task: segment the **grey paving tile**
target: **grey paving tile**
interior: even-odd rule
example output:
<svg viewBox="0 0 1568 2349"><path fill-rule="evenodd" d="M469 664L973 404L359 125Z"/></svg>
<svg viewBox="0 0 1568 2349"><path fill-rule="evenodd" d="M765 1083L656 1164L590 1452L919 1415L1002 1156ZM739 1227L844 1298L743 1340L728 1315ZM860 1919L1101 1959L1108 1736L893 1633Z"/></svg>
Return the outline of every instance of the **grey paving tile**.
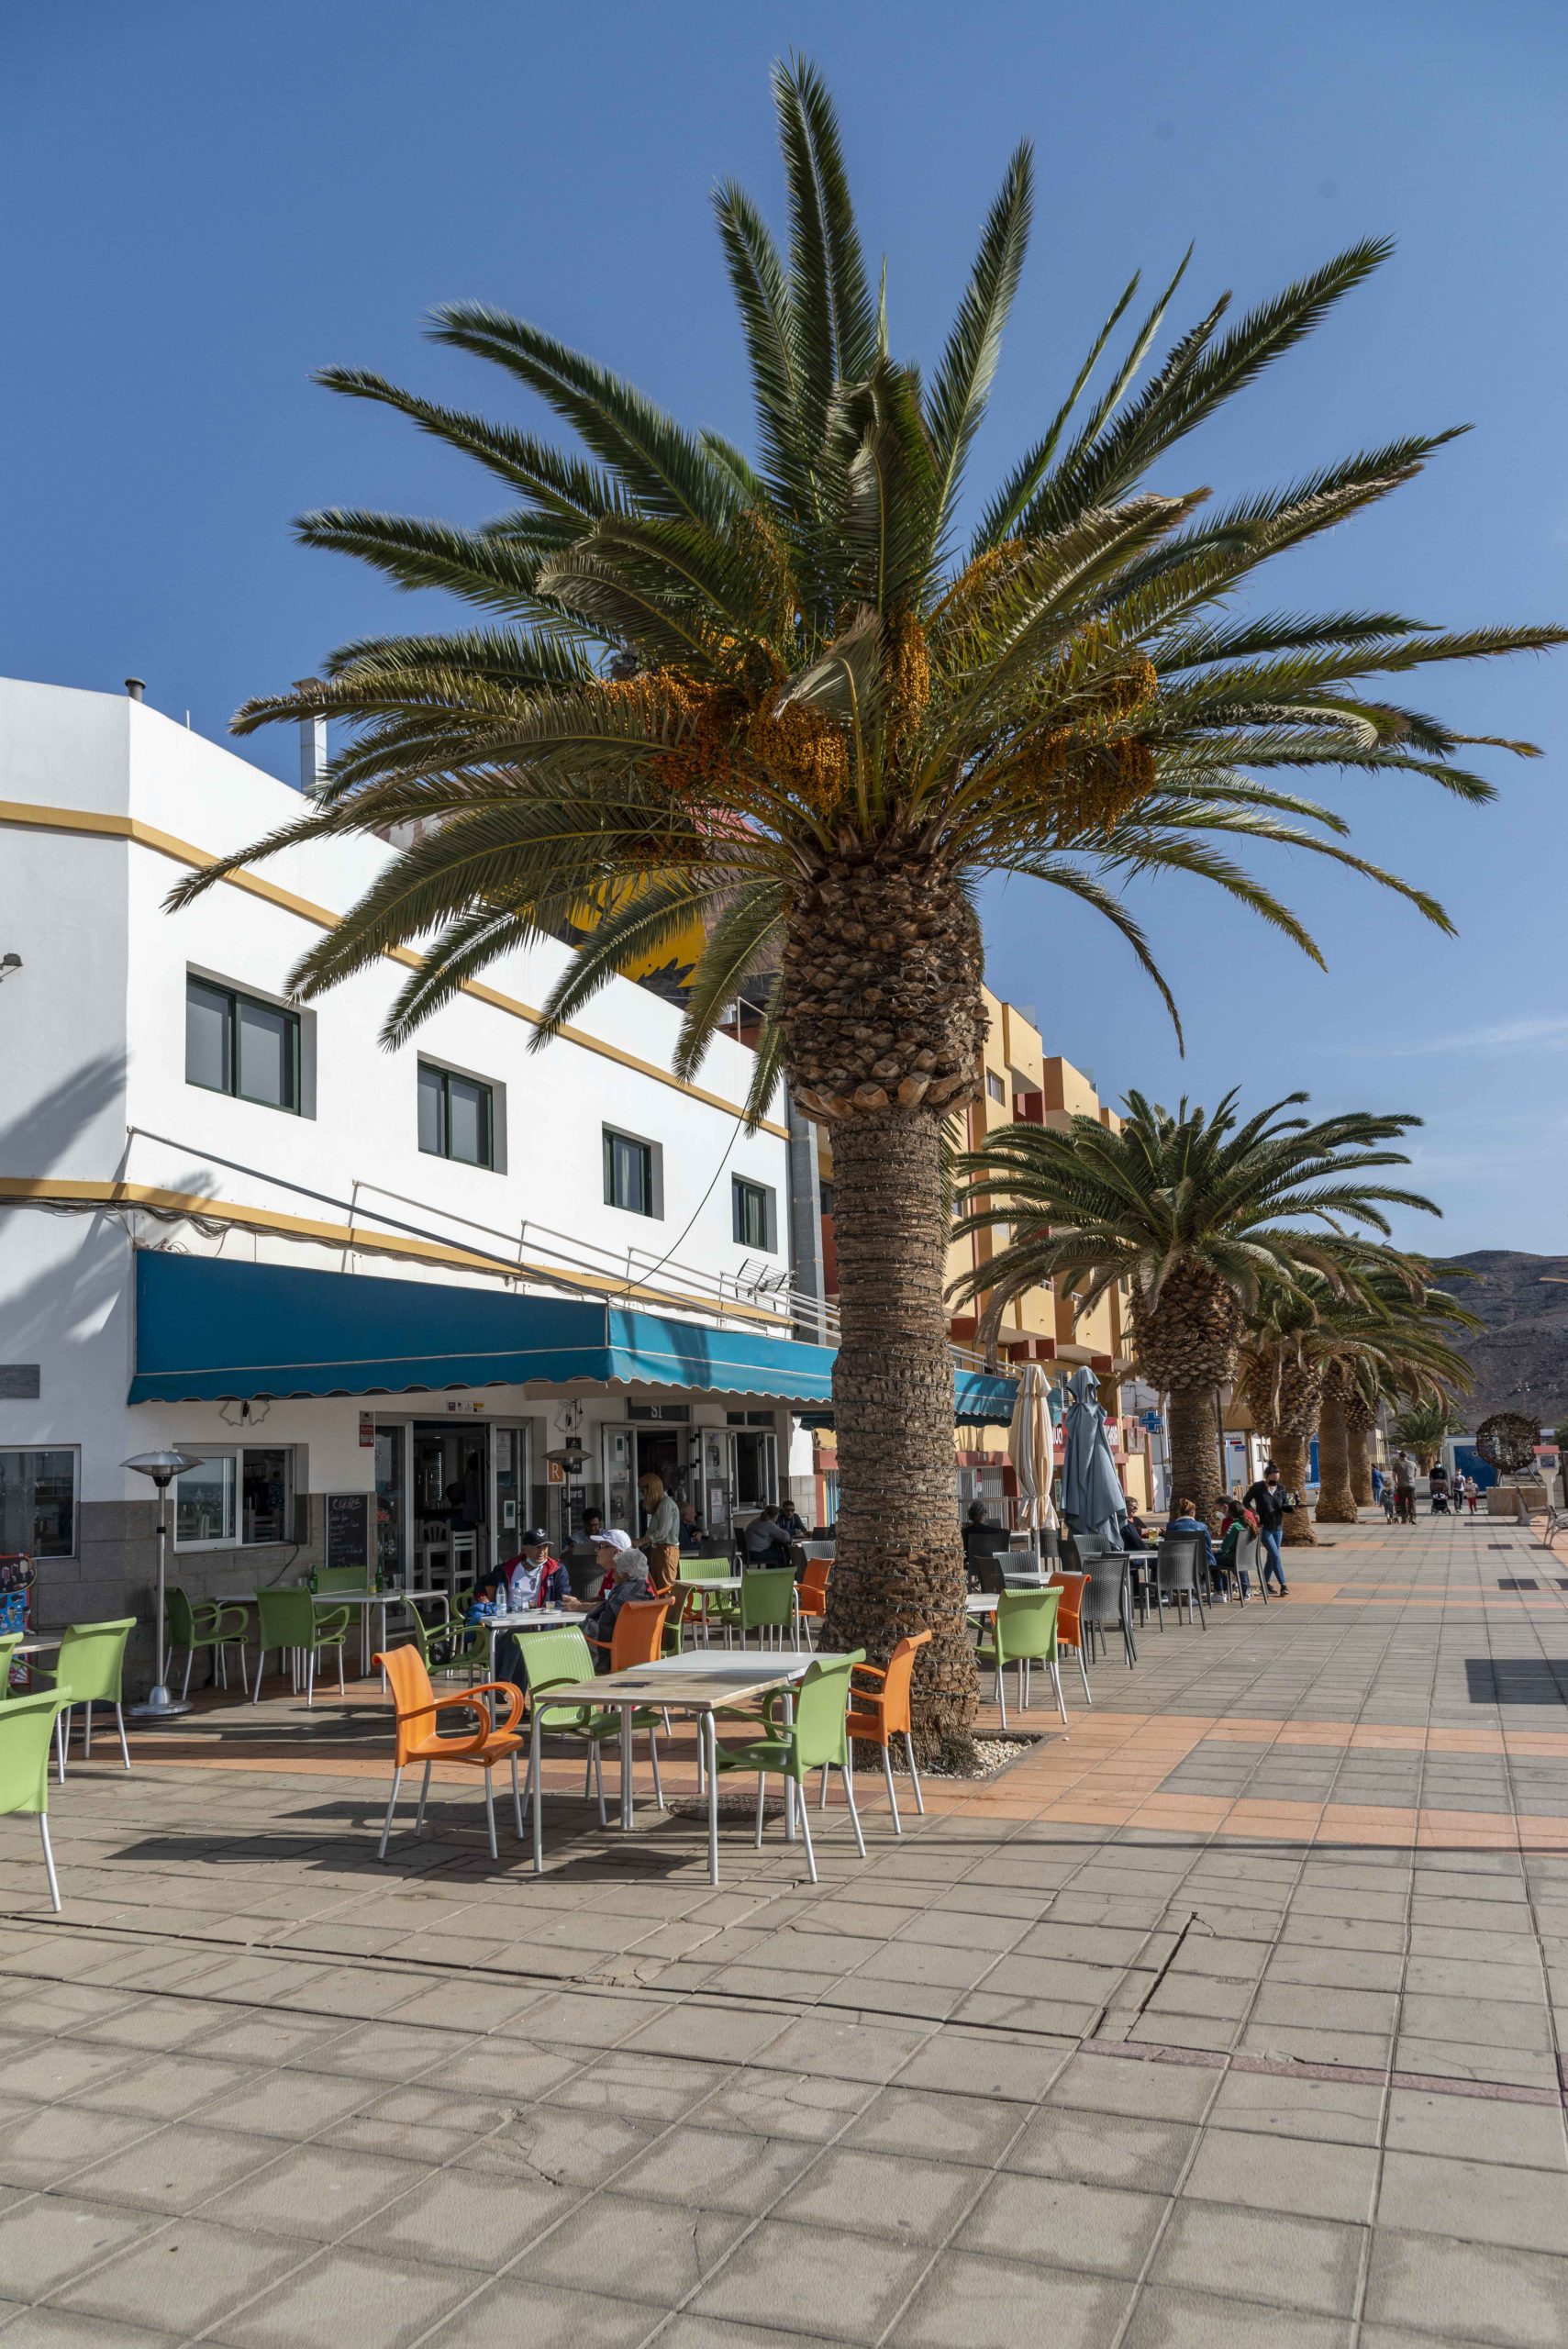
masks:
<svg viewBox="0 0 1568 2349"><path fill-rule="evenodd" d="M714 2320L733 2319L816 2339L869 2343L878 2341L922 2276L930 2255L927 2251L832 2230L799 2227L778 2218L763 2221L693 2299L693 2313Z"/></svg>
<svg viewBox="0 0 1568 2349"><path fill-rule="evenodd" d="M380 2208L417 2185L426 2173L421 2165L368 2154L311 2145L279 2148L274 2142L249 2141L268 2156L269 2166L213 2199L205 2213L218 2222L240 2228L257 2228L328 2243L362 2224Z"/></svg>
<svg viewBox="0 0 1568 2349"><path fill-rule="evenodd" d="M1221 2082L1208 2118L1211 2128L1251 2132L1289 2139L1298 2138L1360 2146L1376 2145L1385 2097L1382 2087L1357 2083L1232 2071Z"/></svg>
<svg viewBox="0 0 1568 2349"><path fill-rule="evenodd" d="M34 2194L24 2199L0 2215L0 2276L6 2295L29 2299L45 2296L86 2266L146 2233L153 2221L69 2194Z"/></svg>
<svg viewBox="0 0 1568 2349"><path fill-rule="evenodd" d="M339 2247L319 2254L244 2310L218 2321L210 2337L235 2349L316 2349L328 2341L337 2349L406 2349L473 2289L473 2277L462 2270L415 2266L405 2257L373 2256Z"/></svg>
<svg viewBox="0 0 1568 2349"><path fill-rule="evenodd" d="M996 2258L951 2253L939 2259L899 2321L895 2338L913 2349L1036 2349L1045 2340L1055 2349L1112 2349L1135 2289L1127 2282Z"/></svg>
<svg viewBox="0 0 1568 2349"><path fill-rule="evenodd" d="M1215 2129L1206 2133L1183 2186L1184 2196L1267 2212L1284 2212L1362 2224L1370 2221L1378 2176L1378 2156L1374 2149L1298 2138L1284 2143L1237 2130Z"/></svg>
<svg viewBox="0 0 1568 2349"><path fill-rule="evenodd" d="M1257 2299L1264 2278L1268 2303L1330 2316L1348 2316L1352 2310L1361 2258L1362 2231L1351 2226L1278 2213L1266 2214L1185 2199L1178 2205L1149 2270L1149 2282L1181 2287L1225 2298Z"/></svg>
<svg viewBox="0 0 1568 2349"><path fill-rule="evenodd" d="M474 2268L493 2275L573 2207L580 2195L575 2188L558 2186L535 2176L490 2176L481 2183L472 2172L454 2168L439 2171L385 2207L346 2239L353 2251L393 2259L403 2256L421 2264Z"/></svg>
<svg viewBox="0 0 1568 2349"><path fill-rule="evenodd" d="M1568 2175L1415 2152L1391 2151L1385 2155L1377 2213L1379 2225L1454 2238L1462 2243L1485 2243L1561 2254L1568 2254Z"/></svg>
<svg viewBox="0 0 1568 2349"><path fill-rule="evenodd" d="M1390 2092L1385 2127L1387 2145L1399 2151L1444 2155L1562 2172L1568 2165L1568 2143L1561 2103L1550 2107L1397 2088Z"/></svg>
<svg viewBox="0 0 1568 2349"><path fill-rule="evenodd" d="M1151 2119L1198 2121L1213 2101L1223 2074L1207 2067L1079 2054L1065 2065L1050 2093L1049 2102Z"/></svg>
<svg viewBox="0 0 1568 2349"><path fill-rule="evenodd" d="M973 2096L927 2092L896 2085L882 2091L846 2133L846 2144L881 2153L902 2153L933 2159L991 2165L1001 2159L1023 2125L1024 2114L1018 2105Z"/></svg>
<svg viewBox="0 0 1568 2349"><path fill-rule="evenodd" d="M135 2144L149 2134L148 2122L68 2106L10 2105L0 2102L0 2183L26 2187L48 2187L84 2171L106 2153ZM103 2199L121 2199L108 2191ZM101 2190L88 2188L89 2197Z"/></svg>
<svg viewBox="0 0 1568 2349"><path fill-rule="evenodd" d="M182 2334L197 2332L275 2282L300 2263L302 2245L285 2239L237 2232L187 2217L164 2225L77 2282L51 2295L62 2309L153 2326L176 2324Z"/></svg>
<svg viewBox="0 0 1568 2349"><path fill-rule="evenodd" d="M4 2328L18 2349L173 2349L182 2334L38 2305L12 2317Z"/></svg>
<svg viewBox="0 0 1568 2349"><path fill-rule="evenodd" d="M1078 2267L1088 2271L1136 2277L1168 2209L1165 2197L1060 2178L1010 2174L997 2176L956 2238L959 2248Z"/></svg>
<svg viewBox="0 0 1568 2349"><path fill-rule="evenodd" d="M1065 2105L1045 2107L1033 2117L1005 2161L1008 2170L1162 2193L1174 2191L1197 2135L1194 2129L1170 2122L1080 2110Z"/></svg>
<svg viewBox="0 0 1568 2349"><path fill-rule="evenodd" d="M1404 2324L1448 2340L1500 2344L1498 2349L1562 2349L1564 2308L1568 2308L1568 2261L1477 2243L1451 2243L1431 2235L1403 2235L1392 2228L1379 2228L1373 2238L1365 2306L1368 2321Z"/></svg>
<svg viewBox="0 0 1568 2349"><path fill-rule="evenodd" d="M432 2349L630 2349L646 2340L666 2312L662 2308L569 2289L561 2289L508 2276L442 2323L432 2338Z"/></svg>
<svg viewBox="0 0 1568 2349"><path fill-rule="evenodd" d="M817 2147L808 2141L728 2132L688 2124L662 2134L651 2150L632 2162L616 2179L617 2190L637 2197L749 2215L760 2214L785 2191L817 2156Z"/></svg>
<svg viewBox="0 0 1568 2349"><path fill-rule="evenodd" d="M685 2297L714 2269L745 2230L746 2221L735 2213L695 2210L605 2191L578 2211L570 2228L561 2230L522 2258L517 2274L568 2288L591 2276L596 2290L606 2295L653 2300L666 2309Z"/></svg>
<svg viewBox="0 0 1568 2349"><path fill-rule="evenodd" d="M1286 2311L1274 2306L1222 2298L1198 2290L1152 2284L1140 2292L1131 2321L1122 2339L1121 2349L1346 2349L1351 2338L1351 2325L1341 2321Z"/></svg>

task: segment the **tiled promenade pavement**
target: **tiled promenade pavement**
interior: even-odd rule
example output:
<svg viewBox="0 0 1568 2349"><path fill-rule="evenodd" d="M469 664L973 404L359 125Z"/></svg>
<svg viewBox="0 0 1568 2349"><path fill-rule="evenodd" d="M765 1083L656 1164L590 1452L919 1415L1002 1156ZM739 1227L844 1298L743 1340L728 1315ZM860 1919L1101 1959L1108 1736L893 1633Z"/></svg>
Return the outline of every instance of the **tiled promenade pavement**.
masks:
<svg viewBox="0 0 1568 2349"><path fill-rule="evenodd" d="M773 1824L761 1858L732 1818L717 1893L706 1885L698 1821L643 1808L630 1843L558 1798L545 1879L535 1881L508 1835L490 1865L472 1784L439 1788L431 1834L377 1866L373 1823L386 1785L384 1714L373 1689L319 1706L220 1704L138 1753L128 1779L98 1744L54 1802L65 1914L47 1914L30 1821L0 1820L0 2349L213 2342L245 2349L769 2347L811 2341L962 2349L1492 2343L1556 2349L1568 2338L1568 2190L1560 2027L1568 1986L1568 1566L1485 1520L1396 1531L1368 1522L1301 1559L1287 1604L1215 1610L1209 1630L1147 1631L1135 1674L1116 1655L1095 1672L1095 1708L984 1792L949 1790L900 1843L867 1784L868 1861L830 1812L817 1891Z"/></svg>

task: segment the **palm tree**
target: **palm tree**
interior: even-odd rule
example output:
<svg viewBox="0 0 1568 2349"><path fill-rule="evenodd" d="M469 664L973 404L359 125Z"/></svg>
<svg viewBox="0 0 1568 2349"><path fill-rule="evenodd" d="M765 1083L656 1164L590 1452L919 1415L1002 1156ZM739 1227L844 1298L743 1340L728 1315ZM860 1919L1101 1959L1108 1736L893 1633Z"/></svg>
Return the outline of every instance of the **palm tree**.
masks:
<svg viewBox="0 0 1568 2349"><path fill-rule="evenodd" d="M1193 1496L1202 1515L1212 1518L1223 1484L1213 1419L1216 1390L1234 1380L1248 1319L1271 1282L1291 1295L1313 1278L1332 1286L1361 1281L1371 1267L1402 1261L1379 1242L1348 1236L1347 1226L1363 1224L1387 1234L1386 1207L1396 1204L1437 1212L1429 1200L1368 1179L1375 1170L1409 1163L1406 1152L1387 1147L1419 1120L1406 1115L1344 1114L1317 1122L1287 1114L1308 1097L1296 1092L1240 1123L1233 1090L1209 1113L1183 1100L1174 1113L1129 1093L1118 1127L1081 1114L1061 1128L1014 1122L957 1162L969 1185L955 1229L960 1236L1006 1228L1007 1243L954 1285L957 1297L986 1297L980 1335L990 1340L1009 1300L1029 1287L1051 1280L1086 1312L1118 1281L1130 1285L1132 1353L1141 1375L1167 1396L1173 1490Z"/></svg>
<svg viewBox="0 0 1568 2349"><path fill-rule="evenodd" d="M1355 1523L1359 1507L1372 1500L1368 1437L1382 1393L1438 1398L1468 1390L1473 1381L1469 1364L1452 1341L1457 1332L1481 1325L1447 1293L1423 1286L1431 1266L1412 1259L1412 1270L1424 1288L1415 1297L1405 1284L1373 1283L1373 1308L1345 1299L1333 1299L1324 1310L1323 1375L1318 1428L1319 1492L1315 1517L1318 1522Z"/></svg>
<svg viewBox="0 0 1568 2349"><path fill-rule="evenodd" d="M1456 1424L1450 1402L1440 1394L1426 1394L1413 1402L1394 1419L1394 1434L1415 1455L1423 1475L1429 1473L1441 1451L1443 1441Z"/></svg>
<svg viewBox="0 0 1568 2349"><path fill-rule="evenodd" d="M1253 1418L1266 1435L1286 1490L1299 1493L1307 1481L1311 1439L1318 1430L1326 1384L1346 1364L1364 1363L1409 1391L1433 1397L1469 1382L1469 1366L1440 1332L1439 1325L1474 1324L1473 1318L1424 1286L1429 1267L1423 1261L1386 1252L1377 1261L1347 1267L1336 1284L1313 1275L1288 1286L1269 1284L1241 1351L1241 1388ZM1284 1514L1284 1540L1290 1546L1315 1545L1314 1513L1304 1505ZM1336 1481L1343 1487L1343 1463Z"/></svg>
<svg viewBox="0 0 1568 2349"><path fill-rule="evenodd" d="M239 730L311 715L351 721L328 787L305 816L174 893L183 903L226 871L297 841L388 830L410 842L292 974L305 997L418 946L385 1027L395 1042L499 957L563 935L575 943L534 1040L540 1044L614 973L700 923L706 938L688 991L678 1067L690 1075L740 993L764 1004L751 1111L761 1114L784 1071L804 1112L832 1126L843 1327L834 1388L843 1499L828 1635L882 1659L900 1631L934 1625L916 1683L922 1741L966 1736L976 1698L954 1505L940 1164L944 1122L973 1093L983 1020L975 882L989 871L1032 875L1092 905L1154 972L1122 883L1166 867L1208 878L1316 954L1303 924L1231 854L1236 841L1294 842L1378 880L1447 927L1434 900L1352 854L1342 818L1279 786L1279 769L1415 773L1473 801L1492 793L1456 756L1467 737L1372 687L1385 674L1559 641L1549 627L1439 632L1382 610L1236 609L1258 568L1390 493L1450 435L1407 436L1204 513L1207 489L1149 490L1184 438L1305 336L1386 257L1384 242L1362 241L1228 328L1224 296L1148 364L1185 262L1090 389L1138 288L1124 291L1056 413L969 523L965 477L1025 253L1033 193L1029 149L1012 156L951 332L929 375L898 359L862 257L830 97L800 60L773 73L790 212L787 252L739 187L719 190L717 217L756 394L755 448L680 425L626 381L530 325L474 302L439 310L434 339L493 364L576 433L580 452L344 368L325 374L334 391L400 412L500 482L506 507L484 528L340 508L306 517L302 540L354 555L404 587L442 589L476 608L473 627L350 642L302 688L247 706Z"/></svg>

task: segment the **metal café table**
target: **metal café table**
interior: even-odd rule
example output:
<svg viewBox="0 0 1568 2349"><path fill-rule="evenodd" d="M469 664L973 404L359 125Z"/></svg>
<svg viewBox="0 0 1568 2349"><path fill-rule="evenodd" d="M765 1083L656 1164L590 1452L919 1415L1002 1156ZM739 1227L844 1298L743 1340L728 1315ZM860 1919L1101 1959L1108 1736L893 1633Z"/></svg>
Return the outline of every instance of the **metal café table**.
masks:
<svg viewBox="0 0 1568 2349"><path fill-rule="evenodd" d="M496 1675L496 1653L499 1635L507 1630L521 1638L530 1632L574 1625L580 1627L584 1620L583 1611L556 1608L535 1608L498 1612L484 1620L489 1637L489 1679L495 1681Z"/></svg>
<svg viewBox="0 0 1568 2349"><path fill-rule="evenodd" d="M621 1826L629 1831L633 1815L631 1753L632 1720L637 1710L655 1708L693 1713L697 1718L700 1751L706 1774L709 1882L718 1885L718 1825L716 1713L795 1686L816 1664L843 1660L807 1652L711 1652L673 1656L574 1686L549 1688L543 1699L546 1709L579 1706L621 1713ZM530 1777L535 1872L543 1873L540 1717L534 1709L530 1742ZM785 1837L795 1840L795 1787L785 1780Z"/></svg>

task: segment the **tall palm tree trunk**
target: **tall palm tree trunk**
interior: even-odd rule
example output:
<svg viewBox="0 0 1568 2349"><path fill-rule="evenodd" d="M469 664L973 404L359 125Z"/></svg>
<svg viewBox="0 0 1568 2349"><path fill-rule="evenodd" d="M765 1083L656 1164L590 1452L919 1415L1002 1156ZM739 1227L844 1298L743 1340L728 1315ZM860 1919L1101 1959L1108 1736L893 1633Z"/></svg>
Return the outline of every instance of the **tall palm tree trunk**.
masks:
<svg viewBox="0 0 1568 2349"><path fill-rule="evenodd" d="M898 1637L929 1626L936 1636L920 1652L916 1682L917 1744L933 1757L971 1739L977 1706L977 1674L964 1606L965 1581L955 1494L953 1373L943 1291L948 1230L942 1211L941 1120L934 1115L887 1113L846 1120L833 1131L834 1213L840 1280L840 1332L833 1385L841 1501L823 1645L833 1651L863 1646L881 1664Z"/></svg>
<svg viewBox="0 0 1568 2349"><path fill-rule="evenodd" d="M1320 1490L1316 1513L1318 1522L1354 1524L1357 1519L1357 1503L1351 1477L1351 1448L1345 1393L1346 1379L1331 1365L1324 1385L1318 1438Z"/></svg>
<svg viewBox="0 0 1568 2349"><path fill-rule="evenodd" d="M1213 1387L1172 1388L1167 1398L1172 1508L1182 1498L1192 1497L1198 1519L1218 1528L1222 1487Z"/></svg>
<svg viewBox="0 0 1568 2349"><path fill-rule="evenodd" d="M1376 1418L1373 1408L1360 1394L1352 1392L1345 1404L1345 1412L1351 1486L1358 1507L1371 1506L1374 1498L1372 1475L1371 1439Z"/></svg>
<svg viewBox="0 0 1568 2349"><path fill-rule="evenodd" d="M863 1647L879 1666L902 1635L929 1626L935 1636L919 1651L913 1692L916 1744L930 1757L970 1748L978 1699L977 1672L967 1624L953 1442L953 1374L944 1289L950 1226L941 1166L945 1120L972 1094L984 1023L980 932L966 895L930 857L904 854L834 863L797 892L784 944L778 1002L786 1070L797 1101L831 1125L840 1329L833 1386L841 1503L824 1639L830 1649Z"/></svg>

